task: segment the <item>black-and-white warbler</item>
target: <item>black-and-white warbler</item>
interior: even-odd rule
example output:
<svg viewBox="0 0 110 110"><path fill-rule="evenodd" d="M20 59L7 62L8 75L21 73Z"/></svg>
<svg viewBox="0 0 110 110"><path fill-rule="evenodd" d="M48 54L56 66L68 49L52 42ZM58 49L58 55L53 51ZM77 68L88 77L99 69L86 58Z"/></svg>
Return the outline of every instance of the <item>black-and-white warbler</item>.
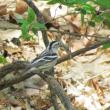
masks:
<svg viewBox="0 0 110 110"><path fill-rule="evenodd" d="M54 41L50 42L46 49L41 53L39 57L35 58L31 63L31 67L35 67L37 70L42 71L47 71L51 69L53 67L54 67L57 62L58 58L57 53L59 47L62 46L62 42L58 41Z"/></svg>

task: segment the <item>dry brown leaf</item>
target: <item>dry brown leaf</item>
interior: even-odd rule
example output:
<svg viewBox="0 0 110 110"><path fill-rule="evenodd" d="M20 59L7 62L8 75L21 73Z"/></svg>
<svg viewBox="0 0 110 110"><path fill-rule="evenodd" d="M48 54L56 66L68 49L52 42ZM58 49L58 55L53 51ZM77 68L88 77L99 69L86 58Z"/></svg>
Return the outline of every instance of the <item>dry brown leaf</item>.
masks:
<svg viewBox="0 0 110 110"><path fill-rule="evenodd" d="M8 47L9 46L5 47L4 46L4 50L5 50L10 54L17 53L21 52L20 53L23 51L19 48L14 48L10 46Z"/></svg>
<svg viewBox="0 0 110 110"><path fill-rule="evenodd" d="M74 21L76 16L72 16L71 14L71 16L69 15L65 17L65 19L68 23L69 21L69 23L72 27L75 33L80 33L80 27L79 27L75 24L72 22Z"/></svg>
<svg viewBox="0 0 110 110"><path fill-rule="evenodd" d="M47 110L48 107L49 109L50 105L51 105L49 100L44 98L43 99L41 94L37 95L35 95L31 96L32 102L33 100L35 107L36 105L38 109L39 108L41 110L47 109L45 110Z"/></svg>
<svg viewBox="0 0 110 110"><path fill-rule="evenodd" d="M0 15L5 15L7 12L7 5L6 4L2 4L1 6L0 4Z"/></svg>
<svg viewBox="0 0 110 110"><path fill-rule="evenodd" d="M29 5L25 4L27 3L22 0L16 0L16 8L15 12L20 13L18 14L22 14L27 10L28 6Z"/></svg>
<svg viewBox="0 0 110 110"><path fill-rule="evenodd" d="M97 78L93 78L95 79L91 79L91 82L93 86L97 92L97 93L99 96L100 103L101 101L103 104L104 97L104 92L102 87L100 86Z"/></svg>

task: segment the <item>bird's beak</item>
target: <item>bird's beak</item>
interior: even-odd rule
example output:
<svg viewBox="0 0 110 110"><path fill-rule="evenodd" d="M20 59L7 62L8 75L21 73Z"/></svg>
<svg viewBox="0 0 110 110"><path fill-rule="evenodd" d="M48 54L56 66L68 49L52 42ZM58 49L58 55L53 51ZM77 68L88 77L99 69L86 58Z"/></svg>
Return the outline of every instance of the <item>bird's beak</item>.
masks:
<svg viewBox="0 0 110 110"><path fill-rule="evenodd" d="M70 52L69 48L70 47L62 42L61 43L61 48L63 48L66 52Z"/></svg>

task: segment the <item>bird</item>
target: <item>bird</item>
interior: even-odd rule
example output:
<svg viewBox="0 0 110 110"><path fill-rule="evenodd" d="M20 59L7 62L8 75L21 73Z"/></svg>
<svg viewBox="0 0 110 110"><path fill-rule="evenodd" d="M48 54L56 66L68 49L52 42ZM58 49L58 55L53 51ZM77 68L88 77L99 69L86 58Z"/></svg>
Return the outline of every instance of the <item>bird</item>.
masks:
<svg viewBox="0 0 110 110"><path fill-rule="evenodd" d="M58 53L58 48L61 47L62 47L62 42L60 41L53 41L51 42L50 42L46 49L36 58L33 60L32 59L31 65L31 69L33 67L40 71L44 71L42 72L47 71L48 71L53 67L54 67L57 62L58 58L57 51Z"/></svg>

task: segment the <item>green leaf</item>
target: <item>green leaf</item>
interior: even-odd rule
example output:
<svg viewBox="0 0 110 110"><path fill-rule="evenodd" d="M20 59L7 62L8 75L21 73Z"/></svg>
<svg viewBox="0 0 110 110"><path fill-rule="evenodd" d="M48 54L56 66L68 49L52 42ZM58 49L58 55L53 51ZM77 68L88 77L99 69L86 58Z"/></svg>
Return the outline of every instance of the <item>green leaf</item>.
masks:
<svg viewBox="0 0 110 110"><path fill-rule="evenodd" d="M105 12L102 14L103 18L104 24L108 26L110 29L110 13L109 12Z"/></svg>
<svg viewBox="0 0 110 110"><path fill-rule="evenodd" d="M84 14L81 13L81 22L83 26L84 23Z"/></svg>
<svg viewBox="0 0 110 110"><path fill-rule="evenodd" d="M45 24L37 22L34 22L31 27L33 31L44 29L46 29Z"/></svg>
<svg viewBox="0 0 110 110"><path fill-rule="evenodd" d="M110 13L108 12L104 12L102 15L104 19L106 19L110 20Z"/></svg>
<svg viewBox="0 0 110 110"><path fill-rule="evenodd" d="M107 43L103 45L103 49L105 49L110 48L110 43Z"/></svg>
<svg viewBox="0 0 110 110"><path fill-rule="evenodd" d="M30 24L34 21L36 17L35 13L32 8L28 8L28 15L27 22Z"/></svg>
<svg viewBox="0 0 110 110"><path fill-rule="evenodd" d="M99 5L103 8L108 9L106 8L110 8L110 0L96 0L95 3Z"/></svg>
<svg viewBox="0 0 110 110"><path fill-rule="evenodd" d="M48 4L53 4L60 3L67 6L73 6L75 4L81 4L79 5L84 4L88 1L90 0L45 0L48 1Z"/></svg>
<svg viewBox="0 0 110 110"><path fill-rule="evenodd" d="M29 29L29 23L25 20L22 25L21 28L23 36L24 35L28 33Z"/></svg>
<svg viewBox="0 0 110 110"><path fill-rule="evenodd" d="M26 40L30 40L29 33L28 35L29 29L30 24L25 20L22 25L21 28L22 33L22 37Z"/></svg>
<svg viewBox="0 0 110 110"><path fill-rule="evenodd" d="M86 11L87 14L95 13L95 7L94 9L91 5L87 4L84 4L82 8L82 9Z"/></svg>
<svg viewBox="0 0 110 110"><path fill-rule="evenodd" d="M0 63L4 64L7 63L6 58L5 60L4 56L0 55Z"/></svg>
<svg viewBox="0 0 110 110"><path fill-rule="evenodd" d="M104 24L108 26L109 30L110 28L110 20L106 20L105 22L104 20Z"/></svg>
<svg viewBox="0 0 110 110"><path fill-rule="evenodd" d="M83 15L87 14L85 9L81 9L80 11L82 15L83 13Z"/></svg>
<svg viewBox="0 0 110 110"><path fill-rule="evenodd" d="M28 33L26 34L21 36L23 39L28 41L32 39L34 37Z"/></svg>
<svg viewBox="0 0 110 110"><path fill-rule="evenodd" d="M97 15L95 16L94 16L93 20L98 23L102 22L104 20L102 15Z"/></svg>
<svg viewBox="0 0 110 110"><path fill-rule="evenodd" d="M84 4L89 0L70 0L72 4L73 1L75 4ZM67 0L67 1L68 1L69 0Z"/></svg>
<svg viewBox="0 0 110 110"><path fill-rule="evenodd" d="M46 3L50 4L54 4L59 3L59 0L51 0Z"/></svg>
<svg viewBox="0 0 110 110"><path fill-rule="evenodd" d="M88 24L93 27L95 27L95 22L93 21L89 21Z"/></svg>

